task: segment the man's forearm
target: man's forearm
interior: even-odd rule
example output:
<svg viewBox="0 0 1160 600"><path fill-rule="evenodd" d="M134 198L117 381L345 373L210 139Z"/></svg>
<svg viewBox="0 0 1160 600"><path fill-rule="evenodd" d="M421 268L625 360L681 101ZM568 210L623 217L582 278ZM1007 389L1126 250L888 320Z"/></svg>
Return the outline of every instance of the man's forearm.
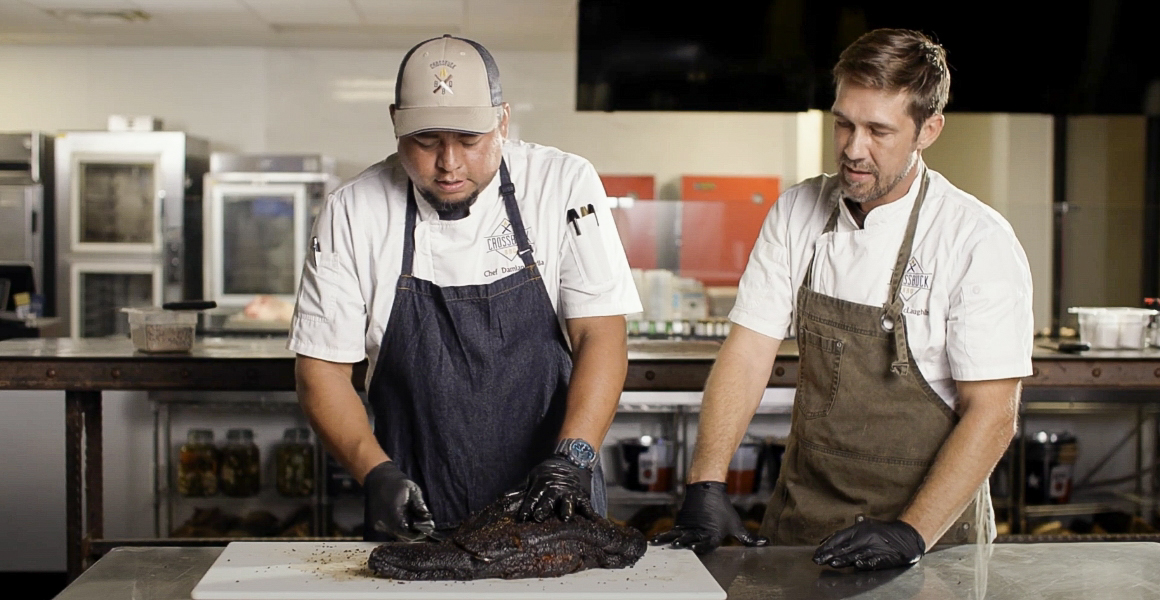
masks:
<svg viewBox="0 0 1160 600"><path fill-rule="evenodd" d="M599 450L615 416L627 371L627 357L625 323L623 316L611 316L573 319L566 321L572 344L574 365L568 393L565 419L559 434L559 439L570 438L584 439Z"/></svg>
<svg viewBox="0 0 1160 600"><path fill-rule="evenodd" d="M900 518L914 527L923 537L928 548L938 541L955 520L970 503L978 489L1006 450L1014 434L1020 386L1017 379L959 383L960 401L962 417L940 450L926 480Z"/></svg>
<svg viewBox="0 0 1160 600"><path fill-rule="evenodd" d="M701 481L725 481L728 465L760 403L781 342L735 324L719 352L707 381L701 408L695 452L687 481L691 483Z"/></svg>
<svg viewBox="0 0 1160 600"><path fill-rule="evenodd" d="M351 383L352 365L328 362L299 355L296 361L296 375L298 396L301 407L324 446L361 484L367 472L389 458L374 437L363 403Z"/></svg>

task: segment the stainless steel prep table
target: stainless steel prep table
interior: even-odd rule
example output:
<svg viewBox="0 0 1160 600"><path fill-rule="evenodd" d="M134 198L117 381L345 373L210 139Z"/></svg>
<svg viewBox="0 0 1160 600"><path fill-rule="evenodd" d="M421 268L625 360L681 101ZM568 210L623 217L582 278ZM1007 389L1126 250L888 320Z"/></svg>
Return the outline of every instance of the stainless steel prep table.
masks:
<svg viewBox="0 0 1160 600"><path fill-rule="evenodd" d="M701 559L731 600L786 598L867 599L901 600L906 598L1024 600L1044 599L1059 600L1110 598L1121 600L1160 598L1160 544L1145 542L1118 543L996 544L988 558L974 545L936 549L910 569L873 572L837 571L812 564L813 547L722 548ZM109 552L58 595L56 600L104 600L120 598L139 600L185 600L223 549L178 547L120 547Z"/></svg>
<svg viewBox="0 0 1160 600"><path fill-rule="evenodd" d="M135 351L128 338L43 338L0 341L0 390L64 390L66 403L66 484L68 573L74 578L83 571L89 559L126 542L103 539L101 394L103 390L294 391L294 354L286 349L283 338L199 338L188 354L147 354ZM1077 354L1060 353L1045 346L1037 347L1034 356L1034 375L1024 380L1025 386L1142 389L1160 388L1160 351L1152 349L1141 351L1096 351ZM628 391L701 391L720 344L713 341L658 341L634 340L629 342L629 366L624 389ZM767 385L771 387L794 387L797 376L797 348L793 340L784 341ZM361 391L366 367L365 362L355 366L353 382ZM1160 398L1148 394L1149 402L1160 402Z"/></svg>

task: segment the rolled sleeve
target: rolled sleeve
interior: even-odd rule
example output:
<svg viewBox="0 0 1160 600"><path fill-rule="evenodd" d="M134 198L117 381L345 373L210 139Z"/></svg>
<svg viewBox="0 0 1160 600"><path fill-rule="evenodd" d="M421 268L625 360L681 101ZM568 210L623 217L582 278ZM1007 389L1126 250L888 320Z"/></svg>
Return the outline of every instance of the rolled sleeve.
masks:
<svg viewBox="0 0 1160 600"><path fill-rule="evenodd" d="M1032 374L1032 356L1034 337L1031 275L1025 254L1011 231L997 228L980 240L967 255L963 279L952 295L948 314L947 333L947 352L953 379L960 381L974 381L1026 377Z"/></svg>
<svg viewBox="0 0 1160 600"><path fill-rule="evenodd" d="M736 301L729 315L730 321L769 337L783 340L789 335L793 317L793 301L794 293L789 258L782 229L786 204L783 197L768 213L739 283Z"/></svg>
<svg viewBox="0 0 1160 600"><path fill-rule="evenodd" d="M297 295L287 348L297 353L327 361L345 363L357 363L365 358L364 336L366 325L366 305L363 299L355 267L352 233L345 202L339 196L331 195L316 219Z"/></svg>
<svg viewBox="0 0 1160 600"><path fill-rule="evenodd" d="M606 193L594 168L586 161L576 175L569 191L567 208L579 211L580 207L591 205L596 213L592 226L582 230L588 235L597 234L595 239L576 236L574 230L565 223L563 229L563 242L561 247L559 300L560 312L565 319L601 316L625 315L643 311L623 246L608 204ZM566 211L561 211L560 219L565 219Z"/></svg>

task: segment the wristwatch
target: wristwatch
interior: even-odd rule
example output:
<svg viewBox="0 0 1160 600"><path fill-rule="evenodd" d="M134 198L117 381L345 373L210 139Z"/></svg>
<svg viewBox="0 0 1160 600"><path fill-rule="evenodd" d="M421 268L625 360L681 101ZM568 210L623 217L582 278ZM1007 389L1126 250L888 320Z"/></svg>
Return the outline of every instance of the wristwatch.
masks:
<svg viewBox="0 0 1160 600"><path fill-rule="evenodd" d="M559 441L555 450L556 455L562 457L578 467L591 470L599 460L597 453L591 445L583 439L577 438L566 438Z"/></svg>

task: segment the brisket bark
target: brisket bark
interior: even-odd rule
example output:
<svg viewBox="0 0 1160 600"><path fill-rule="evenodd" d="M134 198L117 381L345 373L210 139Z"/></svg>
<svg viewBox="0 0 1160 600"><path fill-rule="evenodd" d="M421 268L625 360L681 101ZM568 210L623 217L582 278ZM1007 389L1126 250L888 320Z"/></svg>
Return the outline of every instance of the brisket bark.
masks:
<svg viewBox="0 0 1160 600"><path fill-rule="evenodd" d="M469 580L489 578L515 579L519 578L556 577L592 568L620 568L633 566L645 552L647 545L641 533L598 516L594 521L579 516L568 522L553 520L542 523L516 522L515 515L519 508L521 497L517 491L507 494L471 517L446 541L435 543L388 542L377 547L371 552L368 565L378 576L406 580Z"/></svg>

